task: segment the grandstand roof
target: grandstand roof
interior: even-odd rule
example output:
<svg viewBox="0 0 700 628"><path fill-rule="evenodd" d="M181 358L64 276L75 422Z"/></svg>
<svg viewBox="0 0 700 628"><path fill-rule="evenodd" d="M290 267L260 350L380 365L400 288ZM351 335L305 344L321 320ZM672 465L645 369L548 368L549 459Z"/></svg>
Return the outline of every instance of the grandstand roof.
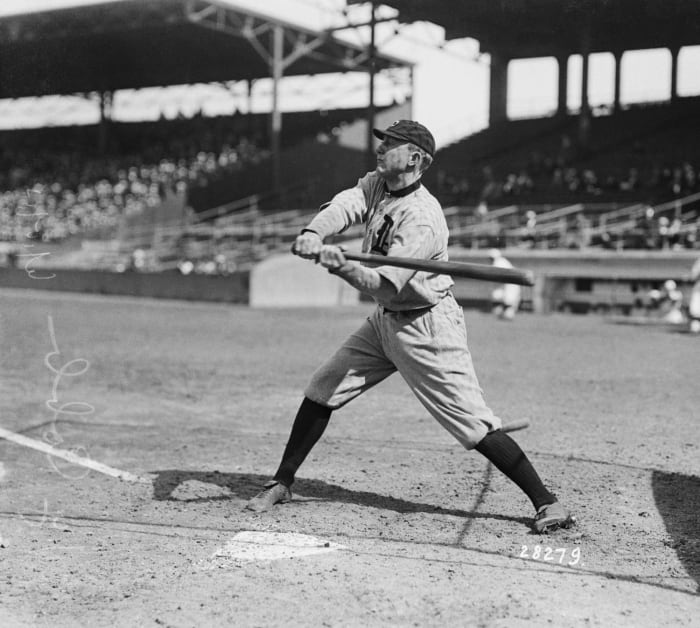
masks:
<svg viewBox="0 0 700 628"><path fill-rule="evenodd" d="M34 11L0 17L0 98L69 94L171 85L247 80L270 77L275 26L283 29L282 58L285 76L347 71L368 71L369 60L365 48L339 40L329 33L310 30L233 6L225 0L94 0L93 4L60 8L55 10ZM411 65L408 61L381 54L376 59L376 69Z"/></svg>
<svg viewBox="0 0 700 628"><path fill-rule="evenodd" d="M451 0L379 0L383 4L398 9L400 21L429 21L445 27L447 39L470 37L478 40L484 52L500 51L505 57L518 58L581 53L584 35L589 37L590 52L619 51L700 44L700 2L692 0L470 0L464 3ZM362 3L368 0L348 0L352 3Z"/></svg>

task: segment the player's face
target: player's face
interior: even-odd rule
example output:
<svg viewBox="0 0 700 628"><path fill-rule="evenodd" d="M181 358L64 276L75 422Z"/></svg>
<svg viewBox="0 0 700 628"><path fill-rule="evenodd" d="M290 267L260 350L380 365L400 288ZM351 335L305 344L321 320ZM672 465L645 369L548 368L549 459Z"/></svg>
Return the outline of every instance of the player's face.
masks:
<svg viewBox="0 0 700 628"><path fill-rule="evenodd" d="M415 154L415 150L411 150L405 141L386 136L379 145L376 150L377 158L377 171L384 177L389 177L398 175L404 173L413 169L414 164L410 165L409 164Z"/></svg>

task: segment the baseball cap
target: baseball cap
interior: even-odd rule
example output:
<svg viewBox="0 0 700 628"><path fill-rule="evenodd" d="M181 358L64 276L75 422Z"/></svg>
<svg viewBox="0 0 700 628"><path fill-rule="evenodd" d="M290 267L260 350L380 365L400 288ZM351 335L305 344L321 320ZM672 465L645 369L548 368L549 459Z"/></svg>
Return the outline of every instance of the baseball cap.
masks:
<svg viewBox="0 0 700 628"><path fill-rule="evenodd" d="M394 122L385 130L373 129L373 133L378 139L382 140L387 136L395 139L412 143L424 150L433 157L435 150L435 141L433 136L429 130L423 125L418 122L411 120L399 120Z"/></svg>

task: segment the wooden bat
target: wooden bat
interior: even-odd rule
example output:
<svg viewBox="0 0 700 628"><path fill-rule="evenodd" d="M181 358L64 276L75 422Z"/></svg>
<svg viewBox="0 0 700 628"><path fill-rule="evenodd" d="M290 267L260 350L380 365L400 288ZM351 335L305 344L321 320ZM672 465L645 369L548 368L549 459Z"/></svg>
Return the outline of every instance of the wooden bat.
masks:
<svg viewBox="0 0 700 628"><path fill-rule="evenodd" d="M532 271L513 268L504 268L483 264L443 261L376 255L343 251L345 258L349 260L372 263L378 265L385 265L411 269L421 271L442 274L447 274L458 277L503 283L508 283L529 286L534 285L534 276Z"/></svg>

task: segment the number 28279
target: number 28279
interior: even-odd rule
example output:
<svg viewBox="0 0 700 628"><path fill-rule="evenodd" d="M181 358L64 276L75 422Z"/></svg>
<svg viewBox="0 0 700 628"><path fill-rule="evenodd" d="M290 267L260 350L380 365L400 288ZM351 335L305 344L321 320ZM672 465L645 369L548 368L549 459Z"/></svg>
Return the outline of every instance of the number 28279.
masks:
<svg viewBox="0 0 700 628"><path fill-rule="evenodd" d="M519 557L546 562L565 564L569 566L575 566L580 562L581 556L581 551L579 547L572 548L553 548L545 546L536 545L532 548L522 544Z"/></svg>

